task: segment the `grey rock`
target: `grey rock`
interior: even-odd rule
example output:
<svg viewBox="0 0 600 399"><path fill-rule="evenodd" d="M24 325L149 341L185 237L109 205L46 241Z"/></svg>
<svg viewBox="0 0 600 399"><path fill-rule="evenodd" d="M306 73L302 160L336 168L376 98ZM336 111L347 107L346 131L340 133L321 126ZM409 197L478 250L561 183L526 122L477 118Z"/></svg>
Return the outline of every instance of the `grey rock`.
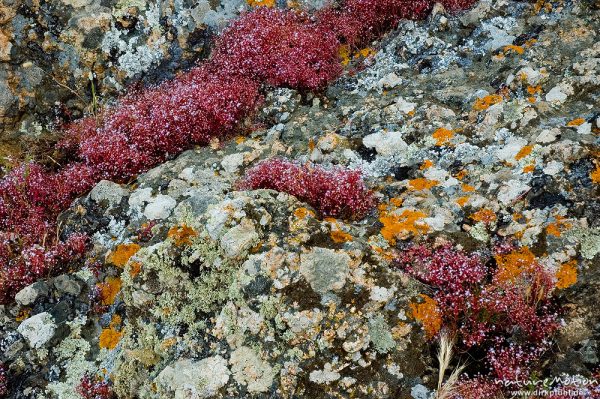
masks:
<svg viewBox="0 0 600 399"><path fill-rule="evenodd" d="M37 349L46 345L54 336L57 327L52 316L48 313L44 312L35 315L23 321L17 329L27 341L30 347Z"/></svg>
<svg viewBox="0 0 600 399"><path fill-rule="evenodd" d="M338 291L342 289L349 272L350 256L344 252L340 252L325 248L315 247L311 251L301 255L300 268L300 272L309 283L312 289L319 294L324 294L329 291Z"/></svg>

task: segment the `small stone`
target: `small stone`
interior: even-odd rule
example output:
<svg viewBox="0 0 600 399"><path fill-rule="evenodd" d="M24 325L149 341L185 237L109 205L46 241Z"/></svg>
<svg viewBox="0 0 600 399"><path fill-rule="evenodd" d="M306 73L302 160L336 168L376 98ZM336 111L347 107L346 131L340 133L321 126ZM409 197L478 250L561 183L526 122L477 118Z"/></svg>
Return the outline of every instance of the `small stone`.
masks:
<svg viewBox="0 0 600 399"><path fill-rule="evenodd" d="M106 180L102 180L91 190L90 194L90 198L97 203L105 201L108 208L113 208L119 205L123 197L128 195L128 191L124 189L118 184Z"/></svg>
<svg viewBox="0 0 600 399"><path fill-rule="evenodd" d="M243 165L244 159L244 153L236 153L234 154L228 155L224 157L221 162L221 166L222 166L226 173L231 174L235 173Z"/></svg>
<svg viewBox="0 0 600 399"><path fill-rule="evenodd" d="M228 257L237 257L242 255L259 242L260 237L256 231L253 223L248 219L243 219L241 223L227 231L220 239L220 244Z"/></svg>
<svg viewBox="0 0 600 399"><path fill-rule="evenodd" d="M59 293L63 294L67 294L75 296L81 292L81 286L78 281L72 278L67 275L61 275L56 277L53 282L55 287Z"/></svg>
<svg viewBox="0 0 600 399"><path fill-rule="evenodd" d="M368 135L363 138L363 144L368 148L375 148L378 154L386 156L397 154L404 152L408 149L408 144L403 140L402 133L398 132L382 132Z"/></svg>
<svg viewBox="0 0 600 399"><path fill-rule="evenodd" d="M253 393L267 392L272 384L275 376L276 372L267 362L263 361L255 351L248 347L243 346L232 352L230 360L231 368L234 379L240 384L247 385L248 392Z"/></svg>
<svg viewBox="0 0 600 399"><path fill-rule="evenodd" d="M175 207L177 203L172 197L165 195L158 195L152 199L149 204L145 207L144 214L149 220L156 220L165 219L170 216L172 211Z"/></svg>
<svg viewBox="0 0 600 399"><path fill-rule="evenodd" d="M19 304L23 306L28 306L34 303L39 296L45 295L48 293L48 289L47 285L43 282L37 282L20 290L15 296L15 301Z"/></svg>
<svg viewBox="0 0 600 399"><path fill-rule="evenodd" d="M342 376L337 372L332 370L332 366L330 363L326 363L323 370L316 370L311 372L309 376L310 381L314 382L318 384L329 384L334 381L338 380Z"/></svg>
<svg viewBox="0 0 600 399"><path fill-rule="evenodd" d="M319 294L324 294L329 291L338 291L342 289L349 272L350 256L344 252L337 252L333 250L325 248L315 247L309 252L301 255L300 266L300 272L309 283L312 289Z"/></svg>
<svg viewBox="0 0 600 399"><path fill-rule="evenodd" d="M43 312L35 315L25 320L19 325L17 329L26 340L32 348L41 348L52 339L57 327L54 322L54 318L47 312Z"/></svg>
<svg viewBox="0 0 600 399"><path fill-rule="evenodd" d="M411 396L415 399L429 399L429 390L424 386L420 384L418 384L411 388Z"/></svg>
<svg viewBox="0 0 600 399"><path fill-rule="evenodd" d="M163 369L156 379L157 384L160 390L170 395L166 397L183 398L206 398L215 396L222 387L226 385L229 380L230 372L227 366L227 362L222 356L217 356L206 358L196 362L189 359L181 359Z"/></svg>

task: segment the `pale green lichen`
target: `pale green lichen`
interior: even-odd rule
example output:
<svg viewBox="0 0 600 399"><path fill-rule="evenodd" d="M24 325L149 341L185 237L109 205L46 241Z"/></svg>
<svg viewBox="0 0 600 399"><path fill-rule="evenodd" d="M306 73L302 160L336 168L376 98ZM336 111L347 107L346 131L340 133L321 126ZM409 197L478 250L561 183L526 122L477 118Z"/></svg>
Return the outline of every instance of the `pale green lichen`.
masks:
<svg viewBox="0 0 600 399"><path fill-rule="evenodd" d="M574 240L580 244L580 251L583 258L590 260L600 253L600 228L591 229L587 228L578 228L569 231L566 235L570 240Z"/></svg>
<svg viewBox="0 0 600 399"><path fill-rule="evenodd" d="M371 342L376 350L380 353L386 353L390 350L395 347L396 343L393 338L388 325L385 319L382 315L377 315L368 321L369 334Z"/></svg>
<svg viewBox="0 0 600 399"><path fill-rule="evenodd" d="M481 222L478 222L470 229L469 234L475 239L482 242L488 242L490 238L485 223Z"/></svg>

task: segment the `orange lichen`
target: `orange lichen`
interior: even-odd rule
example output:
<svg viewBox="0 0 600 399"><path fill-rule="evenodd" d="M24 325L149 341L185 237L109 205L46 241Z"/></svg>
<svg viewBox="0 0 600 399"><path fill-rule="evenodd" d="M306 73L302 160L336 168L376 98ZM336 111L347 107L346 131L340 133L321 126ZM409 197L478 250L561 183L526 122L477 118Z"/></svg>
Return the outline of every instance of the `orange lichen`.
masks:
<svg viewBox="0 0 600 399"><path fill-rule="evenodd" d="M114 303L115 299L121 288L122 282L120 278L116 277L110 277L110 276L106 278L105 282L97 285L100 291L100 297L102 305L111 305Z"/></svg>
<svg viewBox="0 0 600 399"><path fill-rule="evenodd" d="M141 248L140 245L133 243L125 244L118 245L114 251L108 256L108 261L118 267L124 267L132 256L136 254L139 250Z"/></svg>
<svg viewBox="0 0 600 399"><path fill-rule="evenodd" d="M600 184L600 165L596 167L596 168L594 171L590 172L590 177L593 182L597 184Z"/></svg>
<svg viewBox="0 0 600 399"><path fill-rule="evenodd" d="M546 228L546 233L553 236L558 237L562 236L562 231L568 229L572 227L572 224L568 222L564 221L564 217L560 216L555 216L556 221L547 225Z"/></svg>
<svg viewBox="0 0 600 399"><path fill-rule="evenodd" d="M527 92L531 95L541 94L542 90L540 85L536 85L538 86L528 86L527 88Z"/></svg>
<svg viewBox="0 0 600 399"><path fill-rule="evenodd" d="M438 185L440 183L436 180L429 180L425 178L418 178L409 181L409 189L416 191L426 190Z"/></svg>
<svg viewBox="0 0 600 399"><path fill-rule="evenodd" d="M515 159L517 161L522 159L531 154L531 153L533 149L533 145L526 145L516 154Z"/></svg>
<svg viewBox="0 0 600 399"><path fill-rule="evenodd" d="M523 247L508 254L500 255L496 255L495 257L498 267L495 277L499 282L513 282L525 272L531 272L534 270L536 263L536 259L534 255L528 247Z"/></svg>
<svg viewBox="0 0 600 399"><path fill-rule="evenodd" d="M130 266L130 276L133 277L137 276L141 271L142 265L141 263L137 262L132 262Z"/></svg>
<svg viewBox="0 0 600 399"><path fill-rule="evenodd" d="M275 6L276 4L276 0L246 0L248 4L252 7L256 7L263 6L271 8Z"/></svg>
<svg viewBox="0 0 600 399"><path fill-rule="evenodd" d="M235 139L236 144L238 144L238 145L243 143L244 142L246 138L243 136L237 136Z"/></svg>
<svg viewBox="0 0 600 399"><path fill-rule="evenodd" d="M331 239L336 243L342 243L350 241L354 238L349 234L340 230L332 230L330 234Z"/></svg>
<svg viewBox="0 0 600 399"><path fill-rule="evenodd" d="M584 118L578 118L568 122L567 125L569 127L576 127L581 125L585 123L586 122Z"/></svg>
<svg viewBox="0 0 600 399"><path fill-rule="evenodd" d="M461 207L463 207L468 201L470 197L466 196L464 196L456 199L455 202Z"/></svg>
<svg viewBox="0 0 600 399"><path fill-rule="evenodd" d="M303 219L310 215L310 216L314 216L315 215L314 212L306 208L302 207L297 209L294 212L294 216L299 219Z"/></svg>
<svg viewBox="0 0 600 399"><path fill-rule="evenodd" d="M485 208L483 208L476 212L471 215L470 218L478 222L482 222L486 224L489 224L493 222L497 219L495 212L489 209Z"/></svg>
<svg viewBox="0 0 600 399"><path fill-rule="evenodd" d="M523 173L530 173L534 171L535 169L535 164L529 164L531 165L527 165L522 169Z"/></svg>
<svg viewBox="0 0 600 399"><path fill-rule="evenodd" d="M569 287L573 285L577 282L577 260L573 260L566 263L562 264L556 274L557 281L555 286L559 289L564 289Z"/></svg>
<svg viewBox="0 0 600 399"><path fill-rule="evenodd" d="M454 137L454 132L451 130L442 127L438 129L433 133L432 137L436 140L436 144L437 146L441 146L445 144Z"/></svg>
<svg viewBox="0 0 600 399"><path fill-rule="evenodd" d="M425 170L433 166L434 165L432 161L427 159L423 163L420 167L420 170Z"/></svg>
<svg viewBox="0 0 600 399"><path fill-rule="evenodd" d="M403 199L398 197L392 197L389 202L394 206L397 207L401 207L402 203L403 203Z"/></svg>
<svg viewBox="0 0 600 399"><path fill-rule="evenodd" d="M423 301L422 303L418 303L414 302L409 305L412 312L412 317L422 324L428 339L433 337L440 331L442 324L441 314L437 305L437 302L432 298L424 294L420 294Z"/></svg>
<svg viewBox="0 0 600 399"><path fill-rule="evenodd" d="M477 99L473 105L473 109L477 111L481 111L486 110L493 105L497 104L503 101L503 97L501 95L493 94L492 95L488 95L482 98Z"/></svg>
<svg viewBox="0 0 600 399"><path fill-rule="evenodd" d="M522 46L512 45L505 45L503 49L504 53L512 52L516 53L520 55L524 53L524 49Z"/></svg>
<svg viewBox="0 0 600 399"><path fill-rule="evenodd" d="M383 224L383 228L381 230L381 235L392 245L394 245L397 237L404 238L410 234L417 235L428 233L429 227L421 220L427 216L424 212L406 209L400 215L385 213L380 216L379 221Z"/></svg>
<svg viewBox="0 0 600 399"><path fill-rule="evenodd" d="M462 184L462 191L465 192L473 192L475 191L475 187L467 184L465 183L466 184Z"/></svg>
<svg viewBox="0 0 600 399"><path fill-rule="evenodd" d="M173 240L176 246L189 245L192 243L192 238L197 236L198 234L194 229L184 224L183 225L175 226L171 227L167 234L167 236Z"/></svg>
<svg viewBox="0 0 600 399"><path fill-rule="evenodd" d="M466 177L468 173L465 169L461 170L455 175L455 177L456 179L461 180L465 178L463 177Z"/></svg>
<svg viewBox="0 0 600 399"><path fill-rule="evenodd" d="M121 331L118 331L111 327L109 328L103 329L100 335L99 340L99 344L100 348L105 348L111 350L115 348L121 339L123 334Z"/></svg>

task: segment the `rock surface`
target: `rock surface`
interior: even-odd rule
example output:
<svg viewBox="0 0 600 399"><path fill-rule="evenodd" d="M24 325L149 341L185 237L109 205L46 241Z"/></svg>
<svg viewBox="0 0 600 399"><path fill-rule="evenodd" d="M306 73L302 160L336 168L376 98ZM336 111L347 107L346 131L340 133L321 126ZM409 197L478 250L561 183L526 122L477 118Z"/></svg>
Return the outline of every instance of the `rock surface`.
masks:
<svg viewBox="0 0 600 399"><path fill-rule="evenodd" d="M357 54L347 74L320 96L280 88L267 96L258 127L249 136L186 152L125 184L102 182L61 216L61 235L79 231L91 235L93 248L84 268L22 289L15 304L0 308L0 363L8 364L11 397L81 399L76 390L85 375L106 376L118 398L298 397L427 398L437 387L438 364L431 343L411 310L427 287L392 265L391 254L412 242L453 242L467 250L489 255L491 245L509 237L529 248L554 277L564 263L576 260L576 281L557 296L565 308L563 327L557 337L557 349L539 372L544 375L575 374L590 377L597 370L600 311L596 303L600 279L600 160L598 156L600 72L600 14L593 1L527 3L483 0L472 10L456 16L441 12L422 22L406 21L364 55ZM70 96L67 89L53 89L52 75L71 80L63 85L84 88L91 70L99 93L111 93L134 79L150 82L170 75L204 52L211 32L246 6L236 1L155 3L67 0L8 8L2 15L2 36L12 45L1 47L0 110L5 134L40 109ZM269 190L239 191L235 186L245 170L260 160L279 155L326 165L344 165L361 169L379 199L379 207L360 222L322 218L310 206L289 195ZM74 98L70 108L84 109Z"/></svg>

